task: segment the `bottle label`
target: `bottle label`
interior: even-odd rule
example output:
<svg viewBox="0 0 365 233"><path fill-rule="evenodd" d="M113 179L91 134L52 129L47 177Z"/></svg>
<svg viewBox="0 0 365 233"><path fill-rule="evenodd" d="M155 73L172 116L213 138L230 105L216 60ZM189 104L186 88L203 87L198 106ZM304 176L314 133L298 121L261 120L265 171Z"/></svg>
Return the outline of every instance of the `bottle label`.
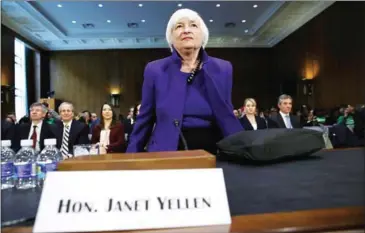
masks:
<svg viewBox="0 0 365 233"><path fill-rule="evenodd" d="M44 179L45 177L47 172L51 171L55 171L57 167L57 163L55 162L37 162L37 175L39 179Z"/></svg>
<svg viewBox="0 0 365 233"><path fill-rule="evenodd" d="M13 162L1 162L1 177L4 178L10 177L13 176L14 172L14 166Z"/></svg>
<svg viewBox="0 0 365 233"><path fill-rule="evenodd" d="M14 165L16 174L18 178L30 178L34 176L35 172L35 164L33 164L29 162L22 162L20 163L15 163Z"/></svg>

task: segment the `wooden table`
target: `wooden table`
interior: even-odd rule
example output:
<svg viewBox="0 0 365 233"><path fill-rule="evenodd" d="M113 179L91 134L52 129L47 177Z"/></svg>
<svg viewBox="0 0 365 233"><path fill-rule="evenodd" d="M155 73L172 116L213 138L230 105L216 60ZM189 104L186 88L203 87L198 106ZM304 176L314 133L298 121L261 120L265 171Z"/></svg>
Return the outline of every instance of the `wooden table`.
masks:
<svg viewBox="0 0 365 233"><path fill-rule="evenodd" d="M365 226L365 212L363 207L349 207L347 208L325 209L305 211L274 213L236 216L232 217L232 222L231 226L219 226L190 228L170 229L158 230L136 231L128 231L126 232L161 233L173 233L204 232L214 232L218 233L229 232L248 232L252 233L275 232L283 232L287 233L292 232L330 232L356 230L362 232ZM32 227L11 227L2 229L2 233L32 233Z"/></svg>
<svg viewBox="0 0 365 233"><path fill-rule="evenodd" d="M172 169L184 169L207 168L216 168L216 157L203 150L192 150L190 151L155 152L145 153L130 153L124 154L122 153L106 154L95 156L82 156L62 161L58 164L58 170L63 171L82 171L93 170L91 171L100 170L141 170Z"/></svg>

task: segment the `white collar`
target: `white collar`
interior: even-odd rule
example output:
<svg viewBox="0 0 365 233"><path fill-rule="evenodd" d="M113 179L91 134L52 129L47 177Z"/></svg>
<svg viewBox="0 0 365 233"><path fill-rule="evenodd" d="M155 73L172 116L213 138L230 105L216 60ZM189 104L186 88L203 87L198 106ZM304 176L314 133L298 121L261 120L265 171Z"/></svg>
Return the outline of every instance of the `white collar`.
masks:
<svg viewBox="0 0 365 233"><path fill-rule="evenodd" d="M39 130L42 126L43 120L41 120L41 122L40 120L38 124L34 124L32 121L31 128L33 128L33 126L37 126L37 127Z"/></svg>
<svg viewBox="0 0 365 233"><path fill-rule="evenodd" d="M290 112L289 114L282 113L284 112L279 111L280 115L284 118L285 117L290 116Z"/></svg>
<svg viewBox="0 0 365 233"><path fill-rule="evenodd" d="M63 126L65 126L67 124L70 128L73 120L72 120L67 123L63 122Z"/></svg>

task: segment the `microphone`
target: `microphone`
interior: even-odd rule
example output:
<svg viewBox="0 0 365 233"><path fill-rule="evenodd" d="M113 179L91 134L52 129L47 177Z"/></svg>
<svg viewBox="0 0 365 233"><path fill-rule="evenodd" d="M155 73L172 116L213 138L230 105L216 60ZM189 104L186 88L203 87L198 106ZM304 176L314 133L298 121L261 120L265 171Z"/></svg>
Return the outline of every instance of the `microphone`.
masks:
<svg viewBox="0 0 365 233"><path fill-rule="evenodd" d="M182 141L184 148L184 150L188 150L188 148L186 140L179 126L179 120L175 119L174 120L174 124L178 130L179 131L179 135Z"/></svg>

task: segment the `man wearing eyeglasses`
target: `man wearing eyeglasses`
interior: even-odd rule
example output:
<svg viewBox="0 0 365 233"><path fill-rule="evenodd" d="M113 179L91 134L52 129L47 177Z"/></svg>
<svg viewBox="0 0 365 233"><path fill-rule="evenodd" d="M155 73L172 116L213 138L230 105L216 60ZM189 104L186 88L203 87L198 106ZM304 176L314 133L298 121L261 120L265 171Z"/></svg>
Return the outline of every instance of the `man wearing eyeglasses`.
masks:
<svg viewBox="0 0 365 233"><path fill-rule="evenodd" d="M44 122L43 121L46 115L47 111L46 107L40 103L33 103L30 107L30 116L31 122L29 123L19 124L16 130L17 131L16 136L16 149L20 149L20 141L24 139L29 139L33 141L33 148L38 152L44 149L44 139L55 138L55 136L52 131L49 125Z"/></svg>

